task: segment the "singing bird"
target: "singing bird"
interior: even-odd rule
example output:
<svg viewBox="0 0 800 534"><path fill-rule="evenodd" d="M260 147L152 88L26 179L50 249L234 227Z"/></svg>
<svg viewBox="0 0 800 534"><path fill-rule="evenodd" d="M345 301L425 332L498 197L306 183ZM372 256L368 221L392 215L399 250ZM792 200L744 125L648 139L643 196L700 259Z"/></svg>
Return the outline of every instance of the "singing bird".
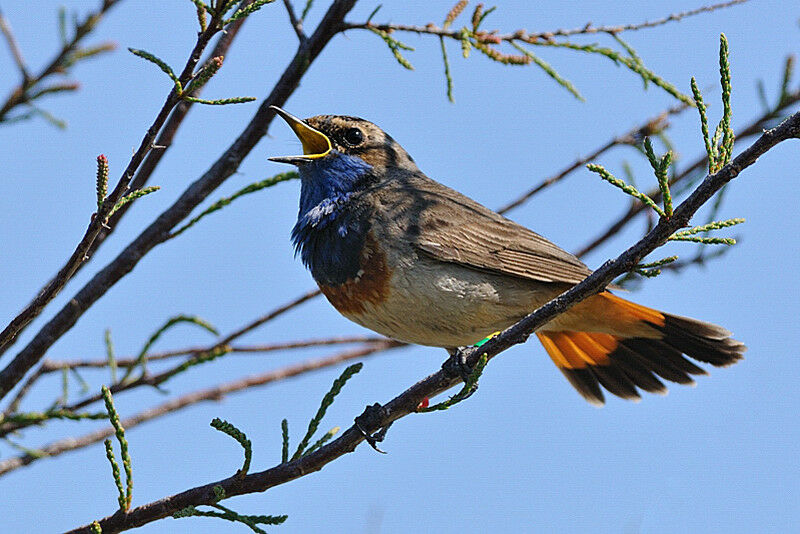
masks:
<svg viewBox="0 0 800 534"><path fill-rule="evenodd" d="M273 161L296 165L301 179L299 214L291 235L295 249L330 303L345 317L385 336L405 342L446 348L452 353L509 326L591 274L591 270L577 258L541 236L424 175L404 148L374 124L357 117L322 115L302 120L274 106L273 110L287 122L302 143L303 155L269 158ZM683 384L693 384L692 376L706 371L684 356L716 366L726 366L740 360L746 347L720 326L643 307L606 291L588 298L539 328L536 334L549 355L577 391L588 401L599 406L605 401L601 387L624 399L639 399L639 390L664 394L667 389L659 378Z"/></svg>

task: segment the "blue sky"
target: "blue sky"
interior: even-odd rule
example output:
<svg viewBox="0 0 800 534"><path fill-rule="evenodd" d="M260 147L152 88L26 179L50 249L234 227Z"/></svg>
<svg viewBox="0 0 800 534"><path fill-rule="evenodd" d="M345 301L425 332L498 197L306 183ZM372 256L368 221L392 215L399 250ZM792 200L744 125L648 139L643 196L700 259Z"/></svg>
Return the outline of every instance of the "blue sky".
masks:
<svg viewBox="0 0 800 534"><path fill-rule="evenodd" d="M631 297L645 305L722 324L750 347L744 361L729 369L715 369L694 388L672 385L668 397L647 396L638 405L613 398L598 411L574 393L535 340L506 352L487 367L478 394L450 411L408 417L391 428L381 456L365 446L312 475L273 490L228 501L240 513L289 514L287 523L271 532L540 532L789 531L800 522L798 449L797 280L798 145L783 143L740 176L730 188L720 217L745 217L748 223L729 232L742 241L719 262L646 281ZM587 97L581 104L536 68L502 67L476 54L463 61L457 43L449 43L456 103L446 102L438 41L429 37L401 36L417 50L406 54L417 70L402 70L375 34L353 31L332 41L286 106L294 115L349 114L373 120L403 145L427 174L491 207L498 207L583 155L675 103L672 98L605 59L561 50L538 50ZM59 267L82 235L94 206L95 156L107 154L115 182L169 90L169 81L157 69L124 50L143 47L178 67L194 43L196 19L190 2L123 2L103 21L89 42L116 40L118 51L74 68L82 90L42 104L70 124L63 132L39 120L0 128L0 244L0 318L10 319ZM161 322L178 313L198 314L226 333L313 287L313 280L294 257L288 236L296 216L299 183L290 182L242 199L175 240L154 250L49 350L48 358L103 357L103 331L110 327L119 355L133 354ZM286 416L295 443L340 368L325 370L193 408L129 431L134 473L134 506L233 474L242 459L239 446L207 425L214 416L230 420L254 442L253 470L265 469L280 461L280 420ZM734 129L761 113L754 85L761 78L774 98L785 55L796 51L799 12L787 13L787 3L763 0L625 36L648 66L687 93L691 75L705 91L712 119L718 119L718 36L725 31L732 50ZM7 532L64 530L113 513L116 494L102 447L97 445L23 468L0 479L0 514ZM21 339L21 344L217 158L257 108L253 105L194 109L151 182L163 189L136 204L112 238ZM580 171L509 215L571 251L580 248L626 208L629 199L587 171ZM295 38L280 2L266 7L249 21L204 96L266 95L294 50ZM699 6L698 0L664 2L502 1L486 26L535 31L644 21ZM444 351L412 347L370 358L333 406L322 427L347 426L367 403L386 401L440 366ZM83 12L96 2L3 2L29 64L36 71L57 48L56 10L61 3ZM263 342L365 332L318 299L249 335L246 342ZM310 350L281 354L229 356L186 374L168 385L173 395L331 352ZM213 199L286 169L266 158L296 152L299 144L285 124L278 122ZM387 1L375 20L421 24L442 19L450 2ZM671 136L681 161L691 161L703 151L696 114L690 111L672 120ZM202 518L160 521L140 529L150 533L243 531L244 527ZM27 432L19 440L32 447L97 428L106 423L62 423ZM617 175L628 160L641 184L655 184L646 164L631 148L619 148L599 160ZM593 267L616 255L642 233L641 221L585 259ZM159 341L158 350L212 341L200 330L179 326ZM156 390L117 396L123 417L165 400ZM55 374L30 396L28 409L45 406L61 388ZM15 68L3 46L0 56L0 92L17 82ZM376 3L361 2L348 19L363 22ZM692 255L689 245L673 244L663 254ZM326 3L315 2L307 28L323 15ZM99 386L107 374L86 375ZM2 458L15 453L0 443Z"/></svg>

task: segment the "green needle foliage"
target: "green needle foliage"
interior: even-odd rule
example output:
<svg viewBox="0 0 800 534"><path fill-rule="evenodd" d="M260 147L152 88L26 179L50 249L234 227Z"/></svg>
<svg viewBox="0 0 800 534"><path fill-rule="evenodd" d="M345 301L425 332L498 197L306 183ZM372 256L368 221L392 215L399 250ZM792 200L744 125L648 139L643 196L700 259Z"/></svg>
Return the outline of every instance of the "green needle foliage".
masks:
<svg viewBox="0 0 800 534"><path fill-rule="evenodd" d="M174 82L179 93L181 90L181 85L172 68L167 63L151 53L144 50L132 48L127 49L134 55L152 63L159 67L160 70L168 75L170 79Z"/></svg>
<svg viewBox="0 0 800 534"><path fill-rule="evenodd" d="M713 137L709 135L708 119L706 112L707 108L704 103L695 79L691 78L691 86L695 104L698 109L701 125L701 132L707 153L709 174L715 173L731 160L735 136L731 126L732 111L730 98L732 89L731 84L728 42L724 34L721 34L719 59L722 93L723 115L715 130ZM789 76L791 71L789 66Z"/></svg>
<svg viewBox="0 0 800 534"><path fill-rule="evenodd" d="M198 510L195 506L188 506L173 514L173 518L177 519L187 517L213 517L246 525L254 532L261 534L265 534L264 530L257 526L261 524L266 525L278 525L284 523L289 516L283 515L278 516L264 515L242 515L218 503L226 497L224 489L220 486L214 486L215 500L210 506L220 511L219 512Z"/></svg>
<svg viewBox="0 0 800 534"><path fill-rule="evenodd" d="M184 96L183 100L195 103L207 105L225 105L245 103L251 102L256 100L256 97L236 97L212 100L202 99L188 96Z"/></svg>
<svg viewBox="0 0 800 534"><path fill-rule="evenodd" d="M187 92L190 92L198 90L204 86L219 70L223 66L223 56L219 56L210 59L194 77L187 88Z"/></svg>
<svg viewBox="0 0 800 534"><path fill-rule="evenodd" d="M704 244L711 244L732 245L736 244L736 240L732 238L702 237L697 236L696 234L708 232L737 225L745 222L744 218L735 218L721 221L716 221L703 225L694 227L687 230L679 231L672 235L669 239L675 241L686 241Z"/></svg>
<svg viewBox="0 0 800 534"><path fill-rule="evenodd" d="M285 181L298 178L299 174L295 171L291 171L282 173L261 181L250 184L229 197L223 197L194 217L181 227L171 233L169 237L170 239L178 236L196 224L206 216L225 207L238 198L273 186Z"/></svg>
<svg viewBox="0 0 800 534"><path fill-rule="evenodd" d="M682 93L674 86L647 68L633 47L614 33L608 33L624 51L624 54L614 49L593 44L584 45L567 41L558 41L553 38L545 39L529 39L522 33L517 36L500 38L493 32L489 32L480 29L487 16L497 8L493 7L484 11L483 4L478 4L473 12L470 24L463 27L458 34L463 57L468 59L471 48L475 48L491 60L506 65L523 65L534 64L579 100L584 100L577 88L567 79L561 75L548 63L523 46L523 43L531 46L558 47L605 56L616 64L624 66L639 76L642 80L646 89L651 82L686 104L692 105L692 99ZM400 64L410 69L410 65L399 53L402 44L383 30L370 26L366 28L381 36L387 43ZM444 66L448 99L453 102L453 81L443 35L439 35L440 45ZM461 0L454 5L445 17L442 30L448 30L465 9L468 2ZM491 45L501 45L504 39L522 55L505 53Z"/></svg>
<svg viewBox="0 0 800 534"><path fill-rule="evenodd" d="M288 419L283 419L281 423L282 439L282 446L281 463L286 463L289 458L289 446Z"/></svg>
<svg viewBox="0 0 800 534"><path fill-rule="evenodd" d="M662 271L659 267L672 263L678 259L678 256L671 256L652 262L639 264L634 270L633 272L645 277L651 278L660 275Z"/></svg>
<svg viewBox="0 0 800 534"><path fill-rule="evenodd" d="M50 420L56 419L77 421L88 420L99 420L108 418L107 413L101 412L75 412L70 410L53 408L44 412L29 412L9 414L0 417L0 422L5 423L19 423L27 426L32 423L38 423Z"/></svg>
<svg viewBox="0 0 800 534"><path fill-rule="evenodd" d="M668 170L672 160L672 153L668 152L660 159L656 157L651 142L649 138L645 138L644 143L645 153L654 171L662 196L664 207L664 217L672 217L673 209L671 194L669 185Z"/></svg>
<svg viewBox="0 0 800 534"><path fill-rule="evenodd" d="M394 38L386 31L373 27L368 27L368 29L380 37L385 42L395 58L400 65L409 70L414 70L414 68L411 64L402 54L399 50L414 51L414 48L409 46Z"/></svg>
<svg viewBox="0 0 800 534"><path fill-rule="evenodd" d="M120 199L111 210L109 213L109 217L127 204L147 195L159 190L161 186L151 186L132 191Z"/></svg>
<svg viewBox="0 0 800 534"><path fill-rule="evenodd" d="M102 534L102 529L100 525L97 521L93 521L90 526L92 533L93 534Z"/></svg>
<svg viewBox="0 0 800 534"><path fill-rule="evenodd" d="M117 364L110 329L105 330L104 338L107 360L111 375L111 383L117 383Z"/></svg>
<svg viewBox="0 0 800 534"><path fill-rule="evenodd" d="M120 382L125 382L137 367L141 367L143 376L146 372L146 356L152 346L166 331L179 324L186 323L193 324L205 330L214 335L218 335L218 331L208 322L196 316L182 315L177 315L169 319L158 329L153 333L144 345L137 356L135 365L128 367Z"/></svg>
<svg viewBox="0 0 800 534"><path fill-rule="evenodd" d="M107 458L111 466L113 478L118 491L118 502L120 510L126 510L126 501L125 490L122 484L120 470L118 464L115 458L111 440L105 438L104 443Z"/></svg>
<svg viewBox="0 0 800 534"><path fill-rule="evenodd" d="M224 420L215 417L210 424L215 429L228 435L237 441L244 448L244 462L242 468L237 471L237 475L243 477L248 473L252 457L252 444L245 434L232 424Z"/></svg>
<svg viewBox="0 0 800 534"><path fill-rule="evenodd" d="M573 83L560 75L551 65L520 45L512 42L511 45L518 50L544 71L549 76L579 100L585 102L584 98L573 84Z"/></svg>
<svg viewBox="0 0 800 534"><path fill-rule="evenodd" d="M107 157L101 154L97 158L96 188L97 200L97 208L100 209L107 195L107 189L109 170Z"/></svg>
<svg viewBox="0 0 800 534"><path fill-rule="evenodd" d="M219 345L208 351L202 352L185 361L180 365L161 376L160 384L162 384L168 380L179 374L184 372L190 368L200 364L207 363L212 361L219 357L229 353L232 351L231 347L227 345Z"/></svg>
<svg viewBox="0 0 800 534"><path fill-rule="evenodd" d="M105 445L107 456L112 467L112 471L119 493L119 499L120 510L127 511L131 506L133 482L132 477L131 459L126 438L124 429L121 424L118 414L114 406L112 396L109 390L106 386L102 386L102 393L109 419L115 430L115 434L119 443L122 462L126 478L126 486L123 492L122 482L120 478L119 469L114 456L110 440L105 440Z"/></svg>
<svg viewBox="0 0 800 534"><path fill-rule="evenodd" d="M225 20L223 25L225 26L238 20L248 16L257 11L267 4L274 2L274 0L256 0L244 8L243 8L236 11L229 19ZM227 9L230 9L238 0L228 3Z"/></svg>
<svg viewBox="0 0 800 534"><path fill-rule="evenodd" d="M313 0L306 0L306 3L300 17L301 20L304 20L312 7L313 4ZM376 10L380 8L380 6L377 7Z"/></svg>
<svg viewBox="0 0 800 534"><path fill-rule="evenodd" d="M598 174L603 179L621 190L627 194L639 200L646 205L650 207L662 217L666 216L664 211L647 195L641 192L633 186L626 183L613 175L602 166L597 164L587 164L587 169Z"/></svg>
<svg viewBox="0 0 800 534"><path fill-rule="evenodd" d="M322 446L331 439L340 431L340 427L336 426L331 429L320 438L306 450L303 454L303 457L313 452Z"/></svg>
<svg viewBox="0 0 800 534"><path fill-rule="evenodd" d="M360 362L347 367L340 376L334 381L330 390L323 398L320 406L316 414L309 423L307 431L290 460L295 460L299 458L303 455L310 440L316 431L328 408L331 405L346 383L350 378L361 370L363 364Z"/></svg>
<svg viewBox="0 0 800 534"><path fill-rule="evenodd" d="M464 383L462 389L446 401L424 408L418 408L418 412L424 413L436 411L446 410L464 400L473 394L478 389L478 382L488 362L487 354L483 354L478 361L469 377ZM485 343L488 339L484 340L480 344Z"/></svg>

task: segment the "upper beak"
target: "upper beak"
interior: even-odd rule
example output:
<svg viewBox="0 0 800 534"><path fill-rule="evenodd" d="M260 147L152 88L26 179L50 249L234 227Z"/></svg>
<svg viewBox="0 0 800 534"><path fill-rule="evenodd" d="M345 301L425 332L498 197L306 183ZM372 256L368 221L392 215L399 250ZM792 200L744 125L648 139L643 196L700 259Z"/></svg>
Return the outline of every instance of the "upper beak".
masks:
<svg viewBox="0 0 800 534"><path fill-rule="evenodd" d="M324 134L308 125L307 123L276 106L270 106L278 115L286 121L300 140L302 144L304 154L296 156L272 157L268 160L283 163L296 164L324 157L330 152L332 147L329 138Z"/></svg>

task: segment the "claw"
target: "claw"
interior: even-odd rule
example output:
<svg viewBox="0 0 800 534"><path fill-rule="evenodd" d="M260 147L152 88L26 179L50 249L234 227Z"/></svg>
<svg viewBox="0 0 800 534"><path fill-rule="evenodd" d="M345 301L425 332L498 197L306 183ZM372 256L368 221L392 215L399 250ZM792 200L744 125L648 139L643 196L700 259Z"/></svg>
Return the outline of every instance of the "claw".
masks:
<svg viewBox="0 0 800 534"><path fill-rule="evenodd" d="M356 428L364 437L366 442L376 451L383 454L388 454L376 445L385 439L386 434L392 423L386 425L379 428L377 432L371 433L366 429L373 428L379 425L379 422L385 415L383 407L378 403L367 406L362 414L355 418L354 422Z"/></svg>

